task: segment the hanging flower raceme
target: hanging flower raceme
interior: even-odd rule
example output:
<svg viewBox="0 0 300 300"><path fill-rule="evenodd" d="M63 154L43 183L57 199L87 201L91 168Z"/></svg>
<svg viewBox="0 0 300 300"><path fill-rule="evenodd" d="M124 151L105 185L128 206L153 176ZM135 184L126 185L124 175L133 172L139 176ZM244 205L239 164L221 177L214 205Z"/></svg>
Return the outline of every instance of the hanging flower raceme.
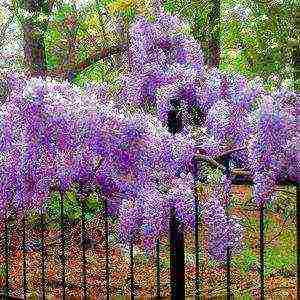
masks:
<svg viewBox="0 0 300 300"><path fill-rule="evenodd" d="M163 68L166 59L163 51L156 46L153 36L154 36L159 32L143 17L139 17L136 21L131 27L129 31L130 35L131 43L129 50L129 62L133 73L141 74L150 69L157 68Z"/></svg>
<svg viewBox="0 0 300 300"><path fill-rule="evenodd" d="M142 227L144 238L144 244L146 248L150 251L154 249L156 239L162 234L169 232L169 226L170 206L167 197L156 189L147 188L147 189L142 190L139 197L140 201L144 203L143 210L143 222Z"/></svg>
<svg viewBox="0 0 300 300"><path fill-rule="evenodd" d="M269 96L263 104L261 108L259 118L257 124L257 132L252 138L249 144L249 168L254 175L254 182L255 186L254 195L258 205L263 205L269 200L271 195L274 190L276 182L287 179L298 181L299 165L296 160L297 152L297 145L299 142L299 134L297 130L296 112L294 107L294 114L292 108L286 107L281 107L274 97Z"/></svg>
<svg viewBox="0 0 300 300"><path fill-rule="evenodd" d="M173 181L174 187L169 191L168 195L168 199L170 203L170 206L175 208L176 216L178 220L184 224L185 230L190 229L188 230L193 230L195 227L195 202L193 190L194 190L194 182L193 177L191 173L181 173L181 177L177 178Z"/></svg>
<svg viewBox="0 0 300 300"><path fill-rule="evenodd" d="M121 85L121 89L118 99L126 105L131 105L140 107L147 111L150 106L154 110L157 103L156 90L160 87L178 82L181 82L190 78L201 77L204 69L204 62L202 52L197 43L187 36L177 34L173 35L174 24L180 23L176 17L168 15L163 15L153 24L147 21L143 18L139 18L133 25L130 30L131 36L131 45L129 51L131 59L131 65L136 67L131 73L122 77L120 81ZM190 85L187 83L187 87L184 94L188 94L188 90L192 90ZM194 99L189 99L189 101L194 101ZM191 85L193 80L190 80Z"/></svg>
<svg viewBox="0 0 300 300"><path fill-rule="evenodd" d="M215 187L208 201L204 204L203 209L203 215L204 221L207 226L208 234L208 250L210 257L218 261L225 262L227 258L227 249L229 248L231 252L231 255L236 255L242 251L243 233L243 229L241 224L231 216L226 216L225 211L221 203L223 193L221 189L217 187Z"/></svg>

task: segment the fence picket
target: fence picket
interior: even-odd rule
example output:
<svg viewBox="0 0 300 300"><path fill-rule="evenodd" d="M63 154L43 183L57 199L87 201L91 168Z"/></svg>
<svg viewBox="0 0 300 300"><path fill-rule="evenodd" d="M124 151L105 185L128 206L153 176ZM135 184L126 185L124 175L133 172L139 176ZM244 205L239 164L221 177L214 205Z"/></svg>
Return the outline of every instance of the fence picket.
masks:
<svg viewBox="0 0 300 300"><path fill-rule="evenodd" d="M229 246L228 246L226 250L226 296L227 300L230 300L231 298L231 267L230 269L231 263L231 250ZM230 180L230 187L232 182L231 177L229 165L230 165L230 159L228 155L224 158L225 173L226 177L226 178ZM227 223L229 220L229 199L227 199L225 209L226 216L227 218ZM229 231L228 233L228 244L229 242ZM231 191L229 191L230 195L229 194L229 198L231 194Z"/></svg>
<svg viewBox="0 0 300 300"><path fill-rule="evenodd" d="M159 238L156 242L156 282L157 280L156 287L156 297L159 298L161 297L161 293L160 288L161 290L160 283L160 243Z"/></svg>
<svg viewBox="0 0 300 300"><path fill-rule="evenodd" d="M196 157L193 157L193 162L192 160L193 166L194 188L195 209L195 263L196 267L195 282L195 292L196 300L200 299L200 284L199 265L199 257L200 253L199 248L199 224L198 220L199 216L199 202L197 189L198 177L198 161Z"/></svg>
<svg viewBox="0 0 300 300"><path fill-rule="evenodd" d="M83 280L83 284L84 300L88 299L87 298L87 283L86 272L87 274L86 267L87 262L86 257L86 233L85 214L85 200L84 198L85 194L81 193L79 193L79 199L81 206L81 230L82 250L82 264Z"/></svg>
<svg viewBox="0 0 300 300"><path fill-rule="evenodd" d="M106 267L106 296L107 300L109 300L110 290L109 286L110 282L109 277L109 239L108 220L108 213L107 200L108 199L104 198L104 202L105 226L105 245Z"/></svg>
<svg viewBox="0 0 300 300"><path fill-rule="evenodd" d="M27 296L27 285L26 268L26 252L25 248L26 238L26 216L24 215L22 219L22 261L23 267L22 265L23 271L23 282L22 280L23 288L23 295L25 300L26 300Z"/></svg>
<svg viewBox="0 0 300 300"><path fill-rule="evenodd" d="M8 225L9 219L7 216L7 209L5 212L5 272L5 281L4 294L4 298L7 299L8 299L9 295L9 289L10 291L9 284L9 248L8 229Z"/></svg>
<svg viewBox="0 0 300 300"><path fill-rule="evenodd" d="M131 295L131 299L134 300L134 273L133 269L134 265L133 254L133 241L131 241L130 244L130 283Z"/></svg>
<svg viewBox="0 0 300 300"><path fill-rule="evenodd" d="M264 272L264 250L265 246L264 235L264 215L265 209L264 205L261 205L260 208L260 214L259 231L260 251L260 292L261 296L260 299L263 300L265 299L265 291Z"/></svg>
<svg viewBox="0 0 300 300"><path fill-rule="evenodd" d="M42 253L42 296L43 300L45 300L46 297L45 292L46 279L45 278L45 260L46 256L45 249L45 215L43 211L41 214L41 235Z"/></svg>
<svg viewBox="0 0 300 300"><path fill-rule="evenodd" d="M63 196L60 192L60 216L61 234L61 248L62 256L61 254L62 268L62 294L63 300L65 300L66 296L66 292L65 287L66 286L65 281L65 241L64 222L64 211L63 200Z"/></svg>

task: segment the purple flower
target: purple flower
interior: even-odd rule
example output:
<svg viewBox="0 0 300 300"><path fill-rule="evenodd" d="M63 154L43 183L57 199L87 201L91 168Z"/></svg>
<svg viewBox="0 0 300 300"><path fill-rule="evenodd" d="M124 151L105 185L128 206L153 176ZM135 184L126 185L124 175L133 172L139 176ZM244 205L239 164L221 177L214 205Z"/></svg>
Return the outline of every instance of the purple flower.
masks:
<svg viewBox="0 0 300 300"><path fill-rule="evenodd" d="M219 199L221 196L220 192L216 189L213 193L209 200L204 204L203 211L204 221L208 227L208 238L209 236L208 245L208 250L211 257L215 260L225 262L226 258L227 248L230 248L232 255L238 254L242 249L243 229L241 225L235 220L231 217L227 217Z"/></svg>

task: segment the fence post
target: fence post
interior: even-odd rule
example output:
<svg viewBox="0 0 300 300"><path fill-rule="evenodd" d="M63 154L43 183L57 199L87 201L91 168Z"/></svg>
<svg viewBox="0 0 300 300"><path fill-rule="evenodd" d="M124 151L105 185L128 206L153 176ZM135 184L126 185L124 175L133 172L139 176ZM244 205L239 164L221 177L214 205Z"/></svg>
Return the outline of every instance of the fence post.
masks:
<svg viewBox="0 0 300 300"><path fill-rule="evenodd" d="M296 269L297 275L297 291L299 291L300 275L300 250L299 243L300 237L299 233L300 225L300 218L299 211L300 207L299 205L300 197L299 186L297 182L296 187L296 191L297 195L296 200L296 244L297 254L296 252L297 258L297 265Z"/></svg>
<svg viewBox="0 0 300 300"><path fill-rule="evenodd" d="M105 244L106 248L105 252L106 258L106 296L107 300L109 300L110 289L109 288L109 245L108 226L108 209L107 200L105 196L104 199L104 204L105 222ZM99 194L99 191L98 192Z"/></svg>
<svg viewBox="0 0 300 300"><path fill-rule="evenodd" d="M156 244L156 272L157 288L156 297L159 298L161 298L160 289L160 243L159 239L157 239Z"/></svg>
<svg viewBox="0 0 300 300"><path fill-rule="evenodd" d="M131 238L130 245L130 279L131 295L131 300L134 300L134 277L133 268L134 264L133 257L133 238Z"/></svg>
<svg viewBox="0 0 300 300"><path fill-rule="evenodd" d="M61 257L62 263L62 284L63 292L62 290L63 295L62 296L63 300L65 300L66 296L65 285L65 241L64 222L64 212L63 199L63 195L59 190L60 198L60 216L61 234L61 249L62 253Z"/></svg>
<svg viewBox="0 0 300 300"><path fill-rule="evenodd" d="M265 292L264 273L264 246L265 248L264 241L264 213L265 209L264 204L261 204L259 210L260 214L259 233L260 253L260 284L261 300L264 300L265 298Z"/></svg>
<svg viewBox="0 0 300 300"><path fill-rule="evenodd" d="M226 286L227 294L226 296L227 300L230 300L231 298L231 272L230 268L231 262L231 250L229 246L230 245L228 245L226 251ZM224 159L225 173L226 179L230 180L230 185L232 182L230 174L230 167L229 169L230 158L227 156L225 156ZM229 205L229 199L226 200L228 200L226 203L225 210L227 219L228 221L229 215L229 211L228 213ZM229 235L228 237L228 242L229 244Z"/></svg>
<svg viewBox="0 0 300 300"><path fill-rule="evenodd" d="M45 221L45 212L43 211L41 211L41 233L42 259L42 299L44 300L46 299L45 290L45 284L46 280L45 275L45 261L46 253L45 248L46 250L45 243L45 230L46 226Z"/></svg>
<svg viewBox="0 0 300 300"><path fill-rule="evenodd" d="M196 257L195 265L196 263L195 287L196 291L195 292L196 300L200 299L200 286L199 265L199 236L199 224L198 220L199 214L199 205L197 188L197 184L199 180L198 175L198 161L196 157L193 157L192 165L193 169L194 184L195 188L194 189L195 209L195 259Z"/></svg>
<svg viewBox="0 0 300 300"><path fill-rule="evenodd" d="M179 228L180 223L176 219L175 211L174 207L171 207L170 212L170 233L169 237L170 243L170 270L171 292L171 299L185 299L185 273L184 266L185 262L184 255L184 239L183 228ZM168 111L168 129L170 133L175 134L182 130L182 117L180 113L180 99L176 97L170 99L171 105L175 108Z"/></svg>
<svg viewBox="0 0 300 300"><path fill-rule="evenodd" d="M9 298L9 246L8 229L8 225L9 219L7 215L7 210L6 208L5 215L5 283L4 294L4 298L7 299Z"/></svg>
<svg viewBox="0 0 300 300"><path fill-rule="evenodd" d="M172 206L170 214L171 214L170 219L170 267L171 275L170 273L171 285L171 299L185 299L185 285L184 262L185 264L184 257L184 236L182 228L180 228L181 223L176 220L175 210Z"/></svg>
<svg viewBox="0 0 300 300"><path fill-rule="evenodd" d="M88 194L84 193L83 188L82 186L79 186L79 190L78 193L81 210L81 222L82 220L81 227L81 231L82 251L82 262L83 282L83 289L84 295L83 299L86 300L87 298L87 290L86 271L86 263L87 265L86 256L86 233L85 214L85 196Z"/></svg>
<svg viewBox="0 0 300 300"><path fill-rule="evenodd" d="M26 216L24 210L22 209L23 214L24 214L22 218L22 255L23 273L23 295L25 300L26 300L27 296L27 286L26 269L26 253L25 249L26 239Z"/></svg>

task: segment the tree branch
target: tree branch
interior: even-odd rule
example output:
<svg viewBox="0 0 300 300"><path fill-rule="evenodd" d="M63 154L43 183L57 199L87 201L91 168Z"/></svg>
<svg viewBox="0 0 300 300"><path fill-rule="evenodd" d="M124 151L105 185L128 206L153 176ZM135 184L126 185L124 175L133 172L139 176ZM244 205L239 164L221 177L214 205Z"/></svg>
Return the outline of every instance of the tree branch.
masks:
<svg viewBox="0 0 300 300"><path fill-rule="evenodd" d="M92 53L88 58L81 62L77 64L74 68L74 76L75 76L80 72L86 69L98 61L102 59L104 59L114 54L116 54L124 52L128 49L128 44L126 43L127 44L122 44L113 46L106 48L102 48ZM55 78L65 78L66 80L68 73L68 69L65 67L64 67L54 70L48 70L47 72L47 76Z"/></svg>
<svg viewBox="0 0 300 300"><path fill-rule="evenodd" d="M225 172L226 168L213 157L209 157L205 155L199 154L195 154L195 158L208 162L213 166L219 169L223 172ZM253 178L250 171L248 170L243 169L239 168L236 168L230 171L231 174L237 176L243 176L247 182L250 182L250 185L253 185ZM278 186L277 188L281 186L293 186L297 187L299 183L287 179L285 180L277 181L276 184Z"/></svg>
<svg viewBox="0 0 300 300"><path fill-rule="evenodd" d="M219 169L224 172L225 172L225 167L221 164L218 162L213 158L200 154L196 154L195 156L196 158L201 160L204 161L208 162L213 166Z"/></svg>
<svg viewBox="0 0 300 300"><path fill-rule="evenodd" d="M248 149L245 147L240 147L236 148L222 152L220 155L216 156L214 156L214 159L220 159L235 152L242 151Z"/></svg>

